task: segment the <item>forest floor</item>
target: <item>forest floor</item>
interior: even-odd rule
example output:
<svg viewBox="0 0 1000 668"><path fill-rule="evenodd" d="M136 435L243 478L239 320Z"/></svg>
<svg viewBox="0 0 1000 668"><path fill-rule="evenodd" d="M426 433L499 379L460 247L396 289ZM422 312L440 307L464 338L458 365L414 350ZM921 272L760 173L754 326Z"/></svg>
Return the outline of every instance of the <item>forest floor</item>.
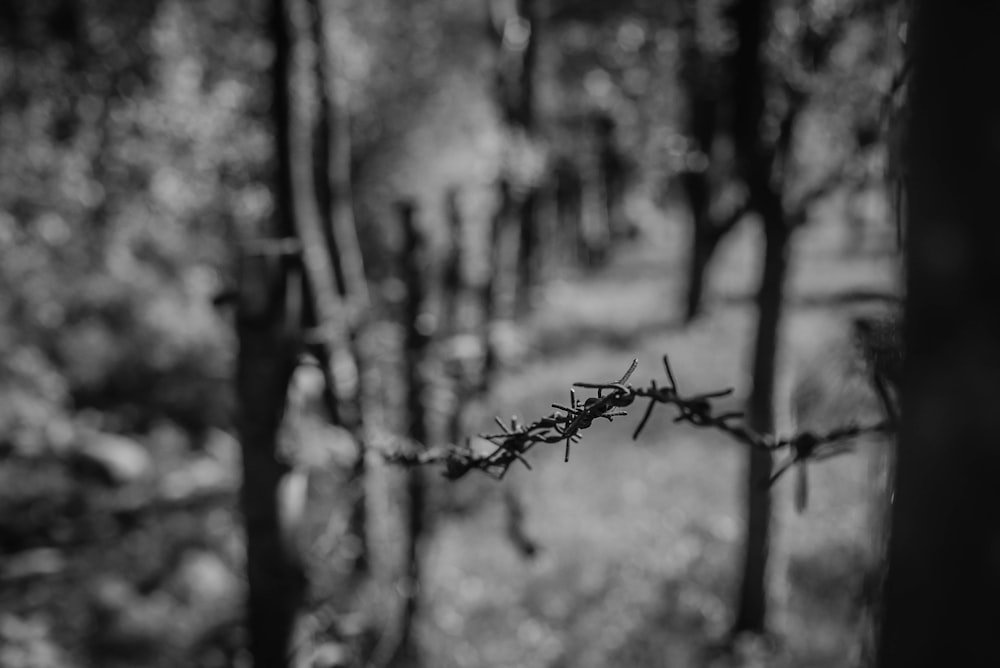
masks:
<svg viewBox="0 0 1000 668"><path fill-rule="evenodd" d="M630 439L639 411L633 407L630 416L593 426L565 464L561 446L531 452L532 472L518 467L500 484L481 478L459 482L454 495L477 501L465 513L441 521L426 548L426 606L420 631L432 666L534 667L841 666L856 663L861 644L861 584L871 544L871 455L878 442L858 443L861 452L811 466L810 505L801 516L792 509L790 477L777 485L771 573L773 637L767 642L738 643L734 654L713 650L726 635L736 597L743 516L745 447L716 432L673 423L670 408L658 410L637 443ZM571 382L617 379L635 357L640 362L632 384L664 379L661 356L668 353L681 388L690 392L736 388L730 404L738 409L748 392L759 240L755 224L744 223L724 244L714 265L704 317L687 328L679 320L687 230L682 221L651 210L636 212L643 232L602 269L550 281L525 332L525 355L500 381L489 410L530 420L550 412L552 403L565 403ZM858 393L845 343L850 315L885 307L870 295L898 291L891 230L873 229L869 253L844 254L844 229L833 216L804 230L795 240L776 401L780 432L791 431L790 396L808 374L825 388L808 415L798 415L799 428L823 429L870 418L872 404ZM520 556L506 535L502 485L513 485L526 507L526 530L541 548L533 559ZM490 415L482 415L482 430L490 430Z"/></svg>

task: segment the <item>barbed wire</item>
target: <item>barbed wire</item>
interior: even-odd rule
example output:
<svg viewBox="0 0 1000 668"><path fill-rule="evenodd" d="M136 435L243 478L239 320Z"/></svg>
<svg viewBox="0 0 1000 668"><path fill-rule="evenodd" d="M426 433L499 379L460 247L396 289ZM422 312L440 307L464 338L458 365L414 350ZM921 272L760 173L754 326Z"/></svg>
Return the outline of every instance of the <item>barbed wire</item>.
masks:
<svg viewBox="0 0 1000 668"><path fill-rule="evenodd" d="M525 455L538 445L563 443L565 447L564 461L569 461L572 445L581 441L583 432L599 419L612 420L627 415L625 409L640 399L648 399L648 404L632 435L633 440L639 437L658 404L673 406L678 412L673 422L685 422L696 427L715 429L748 446L773 453L788 452L783 461L777 465L771 477L761 484L772 485L794 465L823 460L851 451L851 441L863 435L895 432L895 426L889 421L865 425L850 425L821 433L806 431L782 438L756 432L742 422L743 413L738 411L717 412L713 401L733 394L733 388L687 396L682 395L666 354L663 361L667 382L662 386L653 379L646 387L634 387L627 383L639 365L635 359L621 378L610 382L579 382L573 384L568 405L552 404L555 412L524 425L514 416L507 425L498 417L494 419L502 431L478 436L496 446L488 453L476 453L469 443L420 449L415 443L391 450L378 448L386 462L407 466L444 464L444 477L456 480L477 469L498 480L502 479L514 463L519 462L530 470L532 466ZM582 399L577 397L577 389L592 390L597 394Z"/></svg>

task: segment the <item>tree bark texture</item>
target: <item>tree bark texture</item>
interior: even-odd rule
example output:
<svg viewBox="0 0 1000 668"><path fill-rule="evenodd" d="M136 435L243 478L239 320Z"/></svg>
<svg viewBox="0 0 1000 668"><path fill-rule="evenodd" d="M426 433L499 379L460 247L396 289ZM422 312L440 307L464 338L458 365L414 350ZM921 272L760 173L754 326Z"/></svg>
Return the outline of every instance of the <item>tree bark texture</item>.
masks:
<svg viewBox="0 0 1000 668"><path fill-rule="evenodd" d="M902 426L897 465L879 664L883 668L953 665L980 667L1000 665L996 604L1000 597L1000 342L1000 227L997 223L996 185L1000 174L1000 93L993 82L1000 49L995 33L1000 21L1000 4L989 2L940 3L927 0L914 3L915 13L909 29L912 65L908 104L905 188L907 192L905 346L902 392Z"/></svg>

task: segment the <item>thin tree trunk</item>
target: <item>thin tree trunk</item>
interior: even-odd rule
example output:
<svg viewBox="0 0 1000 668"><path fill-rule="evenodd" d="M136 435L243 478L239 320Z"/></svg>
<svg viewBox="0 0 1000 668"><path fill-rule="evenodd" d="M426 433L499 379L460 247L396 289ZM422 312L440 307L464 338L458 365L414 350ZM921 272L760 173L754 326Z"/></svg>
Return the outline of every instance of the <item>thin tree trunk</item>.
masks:
<svg viewBox="0 0 1000 668"><path fill-rule="evenodd" d="M319 111L318 134L325 160L322 164L322 210L339 292L349 306L351 320L349 329L350 345L357 370L354 390L347 402L337 408L338 421L351 435L358 450L351 472L352 500L348 531L358 544L353 569L359 573L367 572L369 563L369 548L367 534L367 498L365 486L367 474L365 429L364 424L365 379L367 367L362 343L362 323L370 302L362 255L354 216L351 183L351 146L350 119L345 84L335 68L335 54L330 34L330 0L309 0L312 15L313 35L317 48L316 65L320 106Z"/></svg>
<svg viewBox="0 0 1000 668"><path fill-rule="evenodd" d="M759 433L773 433L774 423L773 411L776 357L790 232L785 217L780 194L774 190L771 181L774 150L762 137L762 122L765 106L765 81L762 49L766 39L770 8L769 0L741 0L731 9L737 31L738 45L733 64L733 134L737 151L736 160L740 175L747 187L751 208L761 216L765 239L765 255L757 300L758 322L752 365L752 389L748 404L749 426ZM767 484L773 465L770 453L751 448L746 476L747 514L743 568L733 632L764 633L767 629L767 568L771 521L771 496Z"/></svg>
<svg viewBox="0 0 1000 668"><path fill-rule="evenodd" d="M370 308L370 299L353 207L351 164L352 150L349 103L346 83L336 69L336 54L330 36L332 10L329 0L310 0L314 15L314 36L317 46L317 70L319 81L321 119L325 122L326 130L321 139L325 144L327 188L328 201L324 204L329 214L329 224L336 262L339 266L342 277L341 292L348 300L355 315Z"/></svg>
<svg viewBox="0 0 1000 668"><path fill-rule="evenodd" d="M445 196L444 206L446 214L450 243L442 278L442 318L441 329L448 335L456 335L461 329L460 316L462 300L465 293L465 284L463 268L467 251L464 241L465 227L459 202L459 189L450 187Z"/></svg>
<svg viewBox="0 0 1000 668"><path fill-rule="evenodd" d="M461 308L466 289L463 267L466 266L468 250L464 242L465 226L459 202L459 190L451 187L446 193L444 202L451 244L449 248L442 279L442 308L441 331L454 342L461 332ZM453 444L460 444L465 433L465 422L468 406L474 395L464 362L452 344L446 350L446 367L449 377L453 402L447 417L446 442Z"/></svg>
<svg viewBox="0 0 1000 668"><path fill-rule="evenodd" d="M788 229L779 210L771 215L779 215L778 220L772 223L765 222L765 251L763 272L757 298L758 322L752 364L752 388L748 403L748 425L758 433L769 434L774 432L774 399L778 338L783 302L784 285L787 272L789 236ZM742 579L733 632L764 633L767 629L767 567L770 536L772 499L767 484L773 470L773 460L770 452L754 449L750 451L746 480L747 518Z"/></svg>
<svg viewBox="0 0 1000 668"><path fill-rule="evenodd" d="M702 313L705 281L708 267L721 239L735 226L735 222L723 228L713 219L711 205L715 195L712 174L720 172L720 166L711 164L716 139L722 130L723 89L728 62L723 56L711 53L697 38L699 30L698 1L681 3L681 19L678 29L681 59L678 78L685 102L684 123L686 133L692 145L689 149L689 162L679 176L679 181L686 196L692 224L691 247L688 263L688 278L685 297L685 322L691 323Z"/></svg>
<svg viewBox="0 0 1000 668"><path fill-rule="evenodd" d="M243 261L238 327L239 347L237 374L237 394L240 408L239 431L242 451L243 473L241 504L246 530L248 594L247 632L255 666L272 668L289 665L291 643L297 615L305 590L305 576L303 566L290 535L290 527L283 526L279 505L279 491L290 470L278 457L277 436L284 412L288 385L295 366L297 347L288 339L282 295L287 277L283 275L282 258L254 256L244 256Z"/></svg>
<svg viewBox="0 0 1000 668"><path fill-rule="evenodd" d="M407 201L398 206L404 234L404 254L401 260L408 290L405 315L406 415L408 437L422 448L428 441L428 430L424 401L427 391L424 370L429 349L430 338L421 325L420 321L425 307L426 287L422 260L425 244L417 223L415 206ZM421 579L421 561L420 546L425 528L426 498L426 484L424 472L417 466L407 472L406 576L401 633L397 652L393 662L417 662L419 658L416 642L413 636L413 626L419 608Z"/></svg>
<svg viewBox="0 0 1000 668"><path fill-rule="evenodd" d="M301 92L306 77L312 74L305 65L304 37L310 34L309 23L316 24L318 7L314 5L312 14L296 0L275 0L282 16L282 26L291 49L284 84L290 107L286 124L292 215L295 234L301 243L301 255L315 328L308 338L310 345L319 350L318 360L323 366L324 377L328 384L328 396L332 397L331 414L351 432L359 446L363 448L358 380L353 388L338 377L338 371L358 379L360 375L351 333L352 325L350 312L340 291L330 235L326 231L316 181L316 167L314 161L314 138L315 117ZM367 568L367 554L363 522L363 487L364 455L363 449L355 463L353 476L363 476L354 491L355 504L349 521L359 543L354 565L359 571Z"/></svg>
<svg viewBox="0 0 1000 668"><path fill-rule="evenodd" d="M513 122L533 141L537 133L536 86L537 66L539 47L539 35L542 28L541 11L541 0L517 0L517 11L523 21L527 23L530 32L521 56L516 105L512 115ZM539 184L531 184L519 205L518 221L519 225L516 287L515 292L515 314L525 314L531 310L531 292L538 280L539 224L538 216Z"/></svg>
<svg viewBox="0 0 1000 668"><path fill-rule="evenodd" d="M897 466L879 664L883 668L939 666L1000 666L996 606L1000 596L1000 400L1000 228L997 224L996 184L1000 173L1000 92L990 83L1000 52L995 32L1000 22L1000 4L989 2L945 3L917 1L910 29L912 72L907 118L906 233L907 272L904 327L905 353L902 389L902 427Z"/></svg>
<svg viewBox="0 0 1000 668"><path fill-rule="evenodd" d="M532 291L537 284L538 276L539 233L538 226L538 189L533 185L521 201L519 205L519 218L516 292L514 304L515 314L524 315L531 311Z"/></svg>
<svg viewBox="0 0 1000 668"><path fill-rule="evenodd" d="M330 377L336 379L336 368L354 368L355 364L349 344L349 313L337 289L337 281L317 196L313 158L313 118L303 96L297 93L302 76L306 75L304 64L304 50L297 36L308 33L301 25L307 18L293 0L273 0L282 19L281 28L285 33L285 39L290 46L292 58L287 63L288 72L284 80L285 92L291 103L284 131L287 135L287 147L291 184L292 219L295 233L301 243L301 252L306 281L316 321L316 332L308 339L326 347L329 352ZM333 390L341 408L350 401L350 396L338 381Z"/></svg>
<svg viewBox="0 0 1000 668"><path fill-rule="evenodd" d="M618 144L617 131L617 124L613 117L603 112L596 117L594 130L597 147L597 160L601 187L604 193L604 208L602 212L605 219L604 227L608 230L609 237L613 242L623 238L629 233L626 227L625 210L626 172L627 164Z"/></svg>
<svg viewBox="0 0 1000 668"><path fill-rule="evenodd" d="M541 0L517 0L517 11L522 20L526 21L530 32L527 43L524 47L521 64L519 91L515 113L515 123L521 127L530 135L536 131L536 85L535 81L539 48L539 35L542 28L541 11Z"/></svg>
<svg viewBox="0 0 1000 668"><path fill-rule="evenodd" d="M279 491L290 469L277 458L277 436L285 408L288 385L295 366L297 347L289 336L289 328L299 328L301 313L292 312L287 298L302 286L288 284L287 260L279 253L247 253L241 257L237 326L239 342L236 377L243 470L241 504L246 530L248 594L247 633L255 667L279 668L289 665L291 644L297 614L305 589L305 572L280 518ZM276 249L292 229L292 187L288 89L291 61L291 42L285 19L285 8L282 0L274 0L269 28L274 47L272 107L275 141L275 176L276 222L269 236L277 238Z"/></svg>
<svg viewBox="0 0 1000 668"><path fill-rule="evenodd" d="M707 270L719 242L723 235L718 233L714 230L710 221L704 220L708 215L705 210L698 213L692 212L693 219L692 226L691 248L688 263L688 275L685 296L685 322L691 323L702 313Z"/></svg>
<svg viewBox="0 0 1000 668"><path fill-rule="evenodd" d="M580 223L582 208L582 190L579 175L575 164L568 158L564 157L558 161L554 169L554 187L555 213L556 217L554 234L553 254L558 262L563 265L578 263L583 236Z"/></svg>
<svg viewBox="0 0 1000 668"><path fill-rule="evenodd" d="M703 307L705 282L709 266L720 243L736 226L743 218L747 210L742 206L728 215L728 219L715 219L708 209L707 198L708 192L706 183L706 188L703 192L707 196L699 206L692 197L692 228L691 249L688 265L688 282L686 287L685 316L686 323L691 323L701 314ZM704 175L687 175L692 178L704 179ZM770 193L765 192L765 197L772 197Z"/></svg>
<svg viewBox="0 0 1000 668"><path fill-rule="evenodd" d="M599 170L595 160L589 158L582 168L581 179L582 183L580 227L582 240L581 257L583 264L589 268L600 266L606 261L609 253L610 233L606 225L606 219L602 212L606 209L604 188L601 186Z"/></svg>
<svg viewBox="0 0 1000 668"><path fill-rule="evenodd" d="M483 350L483 367L480 386L477 391L483 395L493 383L499 367L498 355L494 341L493 332L497 314L498 291L503 262L502 244L506 225L512 209L510 186L506 180L501 179L498 184L498 199L497 208L491 220L490 231L490 240L487 275L485 284L481 288L481 343Z"/></svg>

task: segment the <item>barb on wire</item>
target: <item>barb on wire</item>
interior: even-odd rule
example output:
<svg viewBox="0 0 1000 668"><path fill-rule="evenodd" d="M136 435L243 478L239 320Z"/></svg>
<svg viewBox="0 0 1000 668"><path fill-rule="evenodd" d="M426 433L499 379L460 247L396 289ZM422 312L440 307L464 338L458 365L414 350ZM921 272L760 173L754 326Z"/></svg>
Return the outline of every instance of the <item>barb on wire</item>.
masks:
<svg viewBox="0 0 1000 668"><path fill-rule="evenodd" d="M628 383L639 364L635 359L619 380L604 383L578 382L571 388L568 404L551 404L555 411L526 425L513 416L508 424L496 417L499 433L479 435L495 447L487 454L476 453L468 442L461 446L434 447L422 451L412 447L382 453L387 461L403 465L444 464L444 476L450 479L458 479L475 469L500 480L514 463L519 462L530 470L531 466L525 455L537 445L565 443L564 461L568 461L572 445L583 439L581 433L599 419L612 420L628 414L624 410L640 399L648 399L648 404L631 437L638 438L658 404L673 406L677 412L674 422L685 422L697 427L716 429L747 445L772 452L787 451L788 455L764 484L772 485L793 465L825 459L852 450L849 441L865 434L892 432L893 424L886 422L866 426L852 425L821 434L806 431L779 440L770 434L758 434L743 423L741 411L716 412L713 401L733 394L733 388L688 396L682 395L666 355L663 360L667 384L661 385L654 380L646 387L634 387ZM580 400L576 389L595 390L595 395Z"/></svg>

